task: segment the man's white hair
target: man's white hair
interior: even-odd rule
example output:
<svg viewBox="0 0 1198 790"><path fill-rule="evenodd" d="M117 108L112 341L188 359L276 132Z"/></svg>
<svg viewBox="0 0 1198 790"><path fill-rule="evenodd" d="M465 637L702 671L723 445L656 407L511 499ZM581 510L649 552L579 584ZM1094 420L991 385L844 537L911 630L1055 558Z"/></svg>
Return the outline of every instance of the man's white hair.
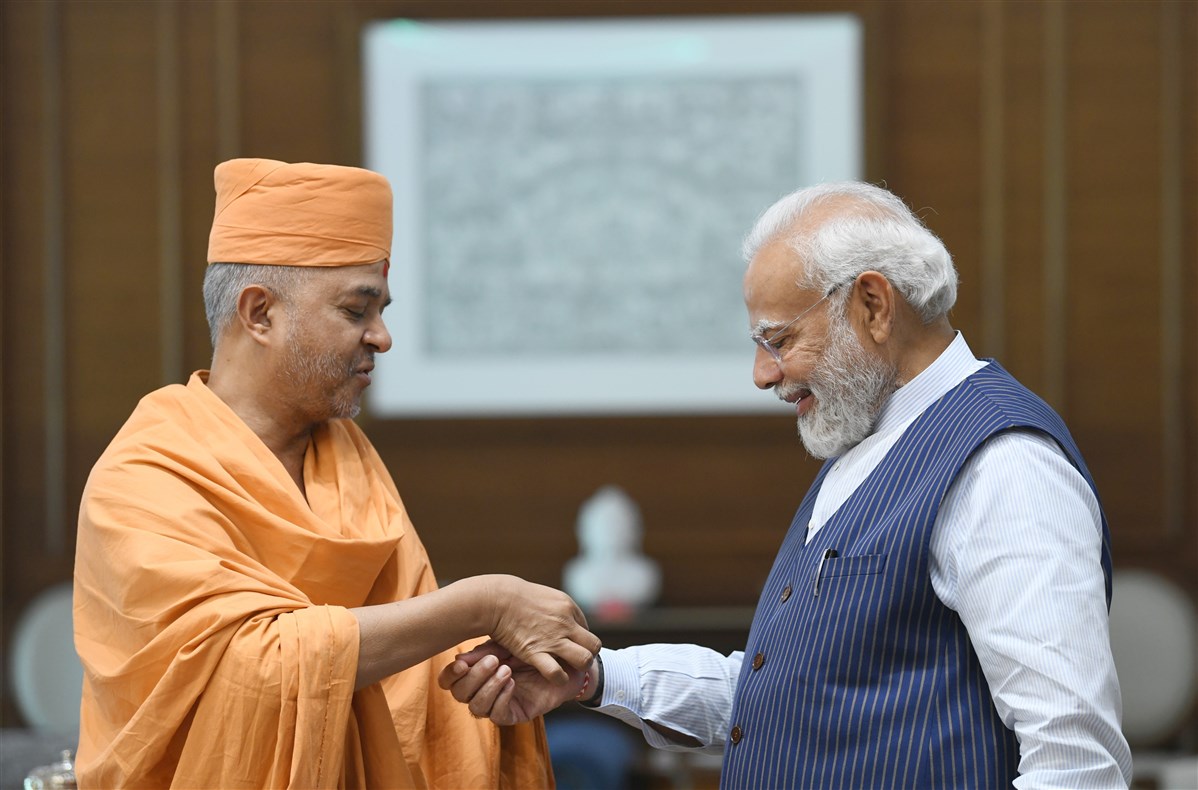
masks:
<svg viewBox="0 0 1198 790"><path fill-rule="evenodd" d="M743 242L742 251L746 262L751 261L762 247L789 234L785 241L804 262L804 278L797 286L826 292L871 269L883 274L926 324L945 316L956 302L957 276L951 256L939 238L925 227L899 197L884 189L862 182L834 182L807 187L781 198L761 215ZM814 228L794 229L807 213L834 202L834 212ZM840 305L847 299L847 290L833 300Z"/></svg>
<svg viewBox="0 0 1198 790"><path fill-rule="evenodd" d="M302 283L305 272L303 267L236 263L212 263L207 267L203 283L203 295L211 342L214 350L225 330L235 319L238 300L242 291L250 285L261 285L269 290L282 302L289 301L297 287Z"/></svg>

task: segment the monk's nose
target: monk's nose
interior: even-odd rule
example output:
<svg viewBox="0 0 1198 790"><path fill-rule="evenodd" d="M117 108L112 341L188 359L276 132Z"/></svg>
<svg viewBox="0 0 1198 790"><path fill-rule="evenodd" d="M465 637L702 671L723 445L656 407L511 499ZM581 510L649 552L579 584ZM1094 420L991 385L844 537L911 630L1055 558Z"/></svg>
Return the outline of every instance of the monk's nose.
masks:
<svg viewBox="0 0 1198 790"><path fill-rule="evenodd" d="M380 318L370 329L364 339L367 345L373 346L377 353L386 353L392 346L392 338L383 321Z"/></svg>

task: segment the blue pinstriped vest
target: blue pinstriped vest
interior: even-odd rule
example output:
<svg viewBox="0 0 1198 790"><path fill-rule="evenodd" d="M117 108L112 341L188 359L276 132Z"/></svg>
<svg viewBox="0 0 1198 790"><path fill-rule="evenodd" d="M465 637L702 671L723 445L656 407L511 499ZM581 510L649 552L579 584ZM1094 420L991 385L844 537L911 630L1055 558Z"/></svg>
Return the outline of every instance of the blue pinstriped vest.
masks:
<svg viewBox="0 0 1198 790"><path fill-rule="evenodd" d="M1018 741L997 716L983 672L959 617L939 601L930 583L929 539L943 496L970 454L995 433L1017 428L1033 428L1053 436L1093 489L1093 482L1066 427L1052 409L992 361L937 401L913 422L881 462L806 546L806 527L829 464L825 464L799 508L766 582L751 629L734 702L720 785L725 788L1010 788L1018 763ZM1110 600L1110 536L1103 516L1103 565ZM823 559L830 549L838 556Z"/></svg>

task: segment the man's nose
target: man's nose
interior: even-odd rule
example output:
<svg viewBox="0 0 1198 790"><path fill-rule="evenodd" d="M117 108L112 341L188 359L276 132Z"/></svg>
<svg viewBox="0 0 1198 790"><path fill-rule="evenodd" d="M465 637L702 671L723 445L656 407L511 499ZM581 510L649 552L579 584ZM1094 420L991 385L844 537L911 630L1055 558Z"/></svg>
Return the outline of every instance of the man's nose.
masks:
<svg viewBox="0 0 1198 790"><path fill-rule="evenodd" d="M392 346L392 338L381 316L372 325L368 331L364 339L367 344L375 348L378 353L386 353Z"/></svg>
<svg viewBox="0 0 1198 790"><path fill-rule="evenodd" d="M753 366L753 382L759 389L769 389L781 381L783 376L779 363L764 349L757 347Z"/></svg>

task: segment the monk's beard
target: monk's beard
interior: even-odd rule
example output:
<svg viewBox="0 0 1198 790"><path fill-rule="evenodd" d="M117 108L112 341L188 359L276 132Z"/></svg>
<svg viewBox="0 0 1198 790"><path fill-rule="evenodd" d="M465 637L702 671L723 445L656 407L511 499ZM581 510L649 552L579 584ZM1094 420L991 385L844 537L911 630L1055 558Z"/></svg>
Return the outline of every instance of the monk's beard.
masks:
<svg viewBox="0 0 1198 790"><path fill-rule="evenodd" d="M348 384L363 360L354 360L347 364L343 358L332 352L317 353L311 350L312 345L295 338L288 345L283 375L298 393L327 393L329 413L325 419L342 418L354 418L361 412L360 393ZM309 402L310 407L316 403Z"/></svg>
<svg viewBox="0 0 1198 790"><path fill-rule="evenodd" d="M847 321L843 317L834 315L830 318L825 348L819 363L812 371L807 382L784 382L776 388L776 395L784 400L792 400L800 389L809 389L815 400L815 406L797 418L799 435L808 453L815 458L824 459L839 456L862 441L871 433L884 403L899 386L898 368L886 360L869 354L861 344Z"/></svg>

